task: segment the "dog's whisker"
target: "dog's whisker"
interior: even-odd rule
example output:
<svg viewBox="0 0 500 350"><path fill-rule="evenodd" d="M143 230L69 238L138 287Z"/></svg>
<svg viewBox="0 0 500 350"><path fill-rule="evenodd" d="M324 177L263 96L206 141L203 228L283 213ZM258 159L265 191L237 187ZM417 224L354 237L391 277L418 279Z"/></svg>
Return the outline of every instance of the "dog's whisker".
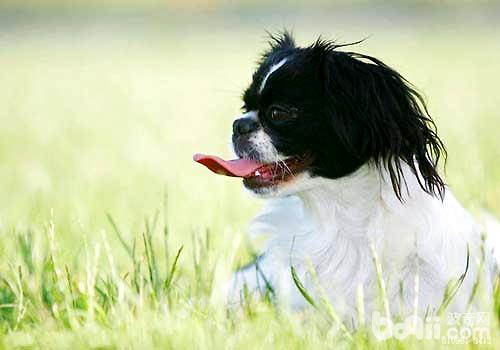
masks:
<svg viewBox="0 0 500 350"><path fill-rule="evenodd" d="M294 176L294 174L287 164L286 163L279 155L277 155L278 161L278 163L281 163L286 171L288 171L288 173L292 176ZM283 174L283 179L285 175L286 174Z"/></svg>

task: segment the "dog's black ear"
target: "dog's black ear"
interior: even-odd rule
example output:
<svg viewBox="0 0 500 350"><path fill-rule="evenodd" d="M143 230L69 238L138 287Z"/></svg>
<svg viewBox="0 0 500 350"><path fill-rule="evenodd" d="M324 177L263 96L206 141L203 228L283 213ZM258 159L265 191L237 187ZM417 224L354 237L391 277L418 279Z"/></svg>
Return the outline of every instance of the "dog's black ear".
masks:
<svg viewBox="0 0 500 350"><path fill-rule="evenodd" d="M443 156L446 160L446 150L436 131L436 127L429 114L422 96L397 72L375 58L357 53L336 51L330 44L329 52L324 59L323 66L325 70L325 112L329 118L336 134L353 155L363 161L371 159L388 170L394 191L398 199L402 200L402 186L407 187L401 162L408 164L416 176L421 188L426 192L444 199L445 184L437 170L439 159Z"/></svg>

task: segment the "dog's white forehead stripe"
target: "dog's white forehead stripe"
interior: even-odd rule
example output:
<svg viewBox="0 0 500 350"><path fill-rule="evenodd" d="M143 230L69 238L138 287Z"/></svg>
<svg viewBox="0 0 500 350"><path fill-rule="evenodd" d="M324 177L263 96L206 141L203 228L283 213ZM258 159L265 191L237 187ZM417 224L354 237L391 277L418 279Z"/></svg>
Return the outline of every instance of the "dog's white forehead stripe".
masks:
<svg viewBox="0 0 500 350"><path fill-rule="evenodd" d="M259 90L259 92L260 94L263 90L267 81L271 74L272 74L280 68L287 62L287 58L284 58L277 63L271 66L270 70L268 72L265 76L261 83Z"/></svg>

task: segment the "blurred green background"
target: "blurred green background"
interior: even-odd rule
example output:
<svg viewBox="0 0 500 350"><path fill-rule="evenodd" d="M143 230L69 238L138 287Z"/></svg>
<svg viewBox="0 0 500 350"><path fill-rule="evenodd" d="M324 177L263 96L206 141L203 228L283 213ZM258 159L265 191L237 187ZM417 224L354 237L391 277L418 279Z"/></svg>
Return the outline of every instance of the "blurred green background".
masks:
<svg viewBox="0 0 500 350"><path fill-rule="evenodd" d="M266 33L288 28L294 32L299 44L307 45L320 36L345 42L368 38L355 49L378 57L401 72L426 95L431 113L449 150L448 182L465 205L473 210L484 207L500 216L500 191L498 85L500 74L500 3L490 1L290 1L170 1L148 0L68 1L0 0L0 233L5 236L27 229L43 229L53 213L59 238L64 241L65 253L78 258L83 236L93 238L101 229L110 230L104 214L110 212L130 238L140 231L144 218L163 208L166 194L169 220L175 242L189 243L192 232L210 227L216 242L223 248L224 238L245 230L246 224L262 203L244 193L238 180L215 176L193 163L191 157L194 152L207 152L229 157L230 122L239 112L241 91L249 81L259 55L266 46Z"/></svg>
<svg viewBox="0 0 500 350"><path fill-rule="evenodd" d="M322 348L327 344L360 348L391 348L388 343L371 342L362 331L355 336L362 341L353 344L325 329L322 316L304 319L302 314L289 315L262 304L246 307L243 313L232 314L218 304L216 296L232 267L249 260L242 237L248 222L263 203L244 192L239 180L214 175L192 161L192 153L205 152L230 158L229 143L232 119L240 113L240 94L249 82L258 57L266 47L267 33L288 28L294 32L299 44L308 45L320 36L345 42L368 38L354 50L380 58L416 85L427 96L428 106L449 152L447 181L463 204L475 213L485 209L500 217L500 92L500 3L491 1L366 1L267 1L259 0L231 1L89 0L0 0L0 349L71 349L264 348ZM137 248L131 262L105 215L111 214L125 241ZM410 341L396 344L398 348L437 348ZM183 244L178 266L172 257ZM150 230L156 212L159 216L157 228ZM164 224L169 232L165 245L162 238Z"/></svg>

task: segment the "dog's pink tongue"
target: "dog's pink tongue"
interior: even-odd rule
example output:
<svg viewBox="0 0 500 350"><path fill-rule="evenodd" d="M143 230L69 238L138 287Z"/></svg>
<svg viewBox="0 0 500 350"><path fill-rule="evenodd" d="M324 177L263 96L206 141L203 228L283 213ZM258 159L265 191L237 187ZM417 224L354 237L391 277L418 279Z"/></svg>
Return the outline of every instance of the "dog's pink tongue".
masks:
<svg viewBox="0 0 500 350"><path fill-rule="evenodd" d="M196 154L193 156L193 160L205 166L212 171L218 174L235 177L248 177L254 174L255 171L262 166L262 164L252 160L244 159L238 159L226 161L216 156L205 155L201 154Z"/></svg>

